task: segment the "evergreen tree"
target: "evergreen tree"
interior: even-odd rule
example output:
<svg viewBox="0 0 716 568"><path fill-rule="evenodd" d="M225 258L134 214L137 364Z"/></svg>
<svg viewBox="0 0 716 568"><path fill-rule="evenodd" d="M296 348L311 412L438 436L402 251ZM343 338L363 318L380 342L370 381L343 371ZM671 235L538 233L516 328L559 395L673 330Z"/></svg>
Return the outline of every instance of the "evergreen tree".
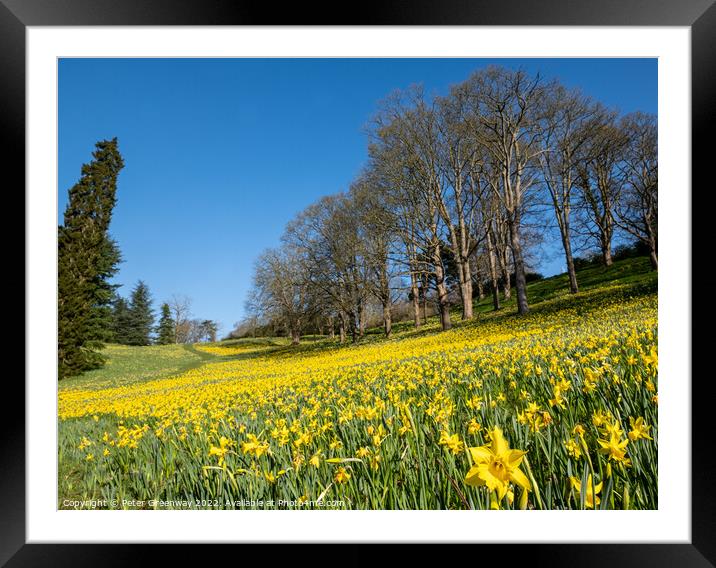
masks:
<svg viewBox="0 0 716 568"><path fill-rule="evenodd" d="M161 315L157 332L158 336L157 339L157 343L163 345L176 343L174 322L168 303L163 303L161 307Z"/></svg>
<svg viewBox="0 0 716 568"><path fill-rule="evenodd" d="M99 251L97 268L98 272L94 292L95 300L93 308L90 313L89 324L90 339L100 344L112 341L113 331L113 304L117 288L121 285L109 283L109 279L117 273L119 264L122 260L119 248L115 240L108 238L103 241L102 249Z"/></svg>
<svg viewBox="0 0 716 568"><path fill-rule="evenodd" d="M131 294L129 310L129 320L127 344L132 345L148 345L152 342L150 335L154 326L154 315L151 307L152 301L148 287L143 281L139 280Z"/></svg>
<svg viewBox="0 0 716 568"><path fill-rule="evenodd" d="M212 342L216 342L216 337L218 329L218 325L214 321L210 320L203 320L200 324L201 336L201 340Z"/></svg>
<svg viewBox="0 0 716 568"><path fill-rule="evenodd" d="M126 299L118 295L113 306L112 320L113 342L121 344L128 344L130 333L130 312L129 305Z"/></svg>
<svg viewBox="0 0 716 568"><path fill-rule="evenodd" d="M80 180L69 190L69 199L64 215L63 225L58 227L58 371L60 379L103 365L104 359L99 351L111 336L111 303L115 288L108 280L116 273L121 254L116 243L109 235L109 227L116 198L116 184L118 175L124 164L115 139L97 142L91 163L82 165Z"/></svg>

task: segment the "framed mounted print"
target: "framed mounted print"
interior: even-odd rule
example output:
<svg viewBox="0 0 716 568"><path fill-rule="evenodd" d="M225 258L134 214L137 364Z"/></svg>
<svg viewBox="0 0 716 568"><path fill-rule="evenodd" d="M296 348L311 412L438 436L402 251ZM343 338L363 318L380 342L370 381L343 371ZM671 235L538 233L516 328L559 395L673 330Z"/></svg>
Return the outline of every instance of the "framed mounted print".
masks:
<svg viewBox="0 0 716 568"><path fill-rule="evenodd" d="M5 135L13 139L7 162L26 189L26 385L5 400L26 400L3 452L3 562L19 567L44 561L90 564L110 555L119 564L137 553L118 543L521 543L509 555L575 564L712 565L713 500L709 486L708 383L692 372L691 287L693 248L692 226L692 190L708 165L702 140L712 120L714 8L707 2L603 5L555 3L538 11L517 1L497 7L418 4L410 13L384 4L350 22L322 21L308 12L278 15L185 2L166 13L160 4L47 3L2 1Z"/></svg>

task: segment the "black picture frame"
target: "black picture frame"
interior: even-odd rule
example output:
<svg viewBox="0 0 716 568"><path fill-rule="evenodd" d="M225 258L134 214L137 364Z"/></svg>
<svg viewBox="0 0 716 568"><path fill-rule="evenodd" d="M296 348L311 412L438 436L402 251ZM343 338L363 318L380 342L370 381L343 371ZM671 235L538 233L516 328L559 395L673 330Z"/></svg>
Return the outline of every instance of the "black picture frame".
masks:
<svg viewBox="0 0 716 568"><path fill-rule="evenodd" d="M713 131L716 90L716 9L712 0L554 0L548 3L531 0L503 0L499 2L452 0L433 2L429 0L362 2L353 10L338 11L339 3L331 12L317 4L293 3L278 9L271 4L216 0L0 0L0 136L4 139L2 159L6 189L24 187L25 181L25 63L25 34L27 26L150 25L432 25L690 26L692 50L692 187L697 188L700 200L706 198L713 184L707 137ZM714 447L710 417L712 373L695 374L692 383L692 537L691 544L576 544L494 545L509 548L508 564L562 564L570 566L716 566L716 501L712 487ZM0 475L0 566L85 565L119 566L132 562L148 563L163 552L161 545L27 544L25 536L25 420L23 383L9 381L9 372L3 387L4 417ZM350 550L326 555L356 564L371 560L374 554L363 545L352 544ZM692 237L691 261L709 256L712 239ZM698 334L694 328L691 353L708 352L709 333ZM220 562L222 556L238 562L234 547L222 547L212 554L212 563ZM712 289L713 277L706 276L698 281L701 286ZM708 319L709 305L698 314ZM705 216L705 206L691 209ZM423 554L418 546L406 554ZM705 226L692 217L692 227ZM6 182L11 171L13 182Z"/></svg>

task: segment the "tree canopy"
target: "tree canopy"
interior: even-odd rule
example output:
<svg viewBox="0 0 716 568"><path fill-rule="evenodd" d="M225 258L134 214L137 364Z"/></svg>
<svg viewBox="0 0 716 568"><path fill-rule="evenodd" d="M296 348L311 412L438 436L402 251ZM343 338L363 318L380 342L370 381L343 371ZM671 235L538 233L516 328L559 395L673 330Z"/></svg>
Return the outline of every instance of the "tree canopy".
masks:
<svg viewBox="0 0 716 568"><path fill-rule="evenodd" d="M103 358L100 352L105 341L111 339L112 325L112 303L115 286L108 281L116 273L121 257L117 243L110 236L109 229L116 200L117 177L124 165L116 138L97 142L91 162L82 166L80 179L69 191L69 199L64 215L63 224L58 227L58 374L60 379L103 365Z"/></svg>

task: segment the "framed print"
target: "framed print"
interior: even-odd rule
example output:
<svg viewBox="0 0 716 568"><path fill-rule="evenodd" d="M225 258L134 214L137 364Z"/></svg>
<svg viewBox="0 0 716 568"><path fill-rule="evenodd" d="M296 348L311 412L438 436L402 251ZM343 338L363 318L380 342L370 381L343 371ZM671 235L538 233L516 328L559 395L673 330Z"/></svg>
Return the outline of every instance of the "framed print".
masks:
<svg viewBox="0 0 716 568"><path fill-rule="evenodd" d="M8 564L127 562L137 551L120 543L465 543L510 546L510 559L586 564L714 565L714 505L708 413L710 382L692 370L692 353L706 335L691 332L691 303L707 306L708 280L692 281L692 263L708 257L707 238L695 239L694 187L707 187L705 137L711 131L716 10L709 1L603 4L560 2L537 8L525 2L366 7L351 21L335 21L309 9L278 13L227 4L92 3L0 0L3 135L10 140L5 162L26 189L26 383L4 397L19 414L6 424L2 476L2 562Z"/></svg>

